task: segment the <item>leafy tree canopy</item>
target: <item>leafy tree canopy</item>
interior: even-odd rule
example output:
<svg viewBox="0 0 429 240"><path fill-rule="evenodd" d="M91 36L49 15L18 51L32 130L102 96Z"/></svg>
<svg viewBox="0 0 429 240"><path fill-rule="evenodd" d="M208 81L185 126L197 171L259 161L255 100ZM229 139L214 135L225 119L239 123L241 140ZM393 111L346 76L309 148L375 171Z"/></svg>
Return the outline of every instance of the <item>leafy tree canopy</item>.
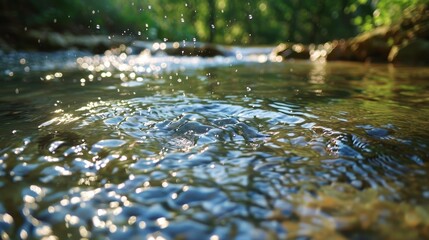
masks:
<svg viewBox="0 0 429 240"><path fill-rule="evenodd" d="M0 0L0 21L7 23L0 27L2 32L41 29L45 29L53 31L75 33L131 35L145 40L192 41L204 41L228 44L269 44L288 41L292 42L313 43L323 42L334 39L351 37L362 31L367 31L381 25L387 25L397 21L404 9L428 2L429 0L316 0L312 1L290 0L281 1L275 0L250 0L244 1L222 0L189 0L185 1L169 0L103 0L69 1L47 0Z"/></svg>

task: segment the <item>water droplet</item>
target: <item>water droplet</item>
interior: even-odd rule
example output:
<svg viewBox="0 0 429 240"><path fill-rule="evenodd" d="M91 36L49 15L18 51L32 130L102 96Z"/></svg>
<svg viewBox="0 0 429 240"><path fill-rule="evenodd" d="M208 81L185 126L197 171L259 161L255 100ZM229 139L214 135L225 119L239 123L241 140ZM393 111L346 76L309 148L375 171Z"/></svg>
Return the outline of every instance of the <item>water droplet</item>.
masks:
<svg viewBox="0 0 429 240"><path fill-rule="evenodd" d="M219 240L220 238L216 235L212 235L210 238L210 240Z"/></svg>
<svg viewBox="0 0 429 240"><path fill-rule="evenodd" d="M138 225L140 229L142 229L146 228L146 223L144 221L140 221Z"/></svg>

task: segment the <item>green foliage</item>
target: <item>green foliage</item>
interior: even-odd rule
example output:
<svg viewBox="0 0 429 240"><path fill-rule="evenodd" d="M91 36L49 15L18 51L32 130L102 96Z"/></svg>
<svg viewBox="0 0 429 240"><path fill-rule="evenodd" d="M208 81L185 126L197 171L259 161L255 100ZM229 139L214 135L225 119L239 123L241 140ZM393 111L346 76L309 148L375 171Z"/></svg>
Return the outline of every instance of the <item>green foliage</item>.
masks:
<svg viewBox="0 0 429 240"><path fill-rule="evenodd" d="M398 21L403 15L404 10L408 8L416 6L420 4L429 4L429 0L365 0L360 0L353 4L356 9L360 7L366 6L367 10L367 13L363 15L361 14L356 16L353 20L355 25L358 26L361 31L367 31L376 27L384 25L389 25Z"/></svg>
<svg viewBox="0 0 429 240"><path fill-rule="evenodd" d="M270 0L252 0L244 1L222 0L189 0L185 1L167 0L148 0L144 1L130 0L97 0L75 1L40 0L0 0L0 21L15 27L33 29L48 29L61 32L101 34L131 35L146 40L191 41L210 41L229 44L269 44L286 41L308 43L313 42L317 43L335 39L352 37L360 31L366 31L378 26L389 24L397 20L405 8L422 3L427 3L429 0L315 0L311 1L291 0L284 1Z"/></svg>

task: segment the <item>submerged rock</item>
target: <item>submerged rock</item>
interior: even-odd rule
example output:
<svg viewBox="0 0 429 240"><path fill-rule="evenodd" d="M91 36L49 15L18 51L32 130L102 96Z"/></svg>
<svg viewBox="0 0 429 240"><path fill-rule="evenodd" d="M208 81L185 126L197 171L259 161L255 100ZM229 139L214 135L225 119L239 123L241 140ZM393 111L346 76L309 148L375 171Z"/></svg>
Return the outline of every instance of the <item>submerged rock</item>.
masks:
<svg viewBox="0 0 429 240"><path fill-rule="evenodd" d="M145 51L148 51L152 54L165 54L171 56L185 56L192 57L196 56L201 57L231 56L235 55L234 53L226 48L213 44L208 44L197 42L193 42L187 45L176 42L171 42L167 43L163 42L162 43L142 41L133 41L130 46L133 52L137 53Z"/></svg>
<svg viewBox="0 0 429 240"><path fill-rule="evenodd" d="M196 46L182 47L165 49L165 53L168 55L173 56L191 56L208 57L223 56L227 56L227 54L216 47L217 46L211 45L204 45L198 47Z"/></svg>
<svg viewBox="0 0 429 240"><path fill-rule="evenodd" d="M287 44L283 43L279 45L273 50L272 55L282 57L283 60L296 59L309 59L310 57L310 53L309 46L308 46L301 44Z"/></svg>

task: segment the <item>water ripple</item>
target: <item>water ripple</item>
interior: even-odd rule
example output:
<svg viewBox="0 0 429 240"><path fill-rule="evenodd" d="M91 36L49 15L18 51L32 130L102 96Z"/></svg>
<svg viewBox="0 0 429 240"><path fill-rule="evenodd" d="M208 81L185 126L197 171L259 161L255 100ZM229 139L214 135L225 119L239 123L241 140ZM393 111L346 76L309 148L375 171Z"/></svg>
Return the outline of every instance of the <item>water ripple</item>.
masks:
<svg viewBox="0 0 429 240"><path fill-rule="evenodd" d="M167 97L154 96L127 100L91 102L74 112L59 113L40 127L38 137L28 138L22 143L4 150L0 160L0 176L4 178L2 189L19 188L23 195L17 206L0 205L0 227L8 233L25 234L38 238L54 235L58 236L95 238L107 236L111 239L119 239L160 237L171 239L181 236L191 239L217 237L221 239L237 236L252 239L275 237L285 238L294 224L311 216L318 220L316 205L329 217L331 204L337 200L330 195L363 192L370 196L375 191L378 198L397 201L403 198L403 194L427 192L419 185L403 191L404 186L411 186L407 179L426 179L424 147L416 152L402 151L397 154L396 149L404 149L408 139L396 137L394 128L365 125L350 133L347 129L329 126L310 108L302 108L289 103L271 103L265 109L263 102L243 105L238 103L181 96ZM325 201L319 202L312 198L318 195ZM347 221L338 221L342 224L349 226ZM21 227L14 231L15 224Z"/></svg>

